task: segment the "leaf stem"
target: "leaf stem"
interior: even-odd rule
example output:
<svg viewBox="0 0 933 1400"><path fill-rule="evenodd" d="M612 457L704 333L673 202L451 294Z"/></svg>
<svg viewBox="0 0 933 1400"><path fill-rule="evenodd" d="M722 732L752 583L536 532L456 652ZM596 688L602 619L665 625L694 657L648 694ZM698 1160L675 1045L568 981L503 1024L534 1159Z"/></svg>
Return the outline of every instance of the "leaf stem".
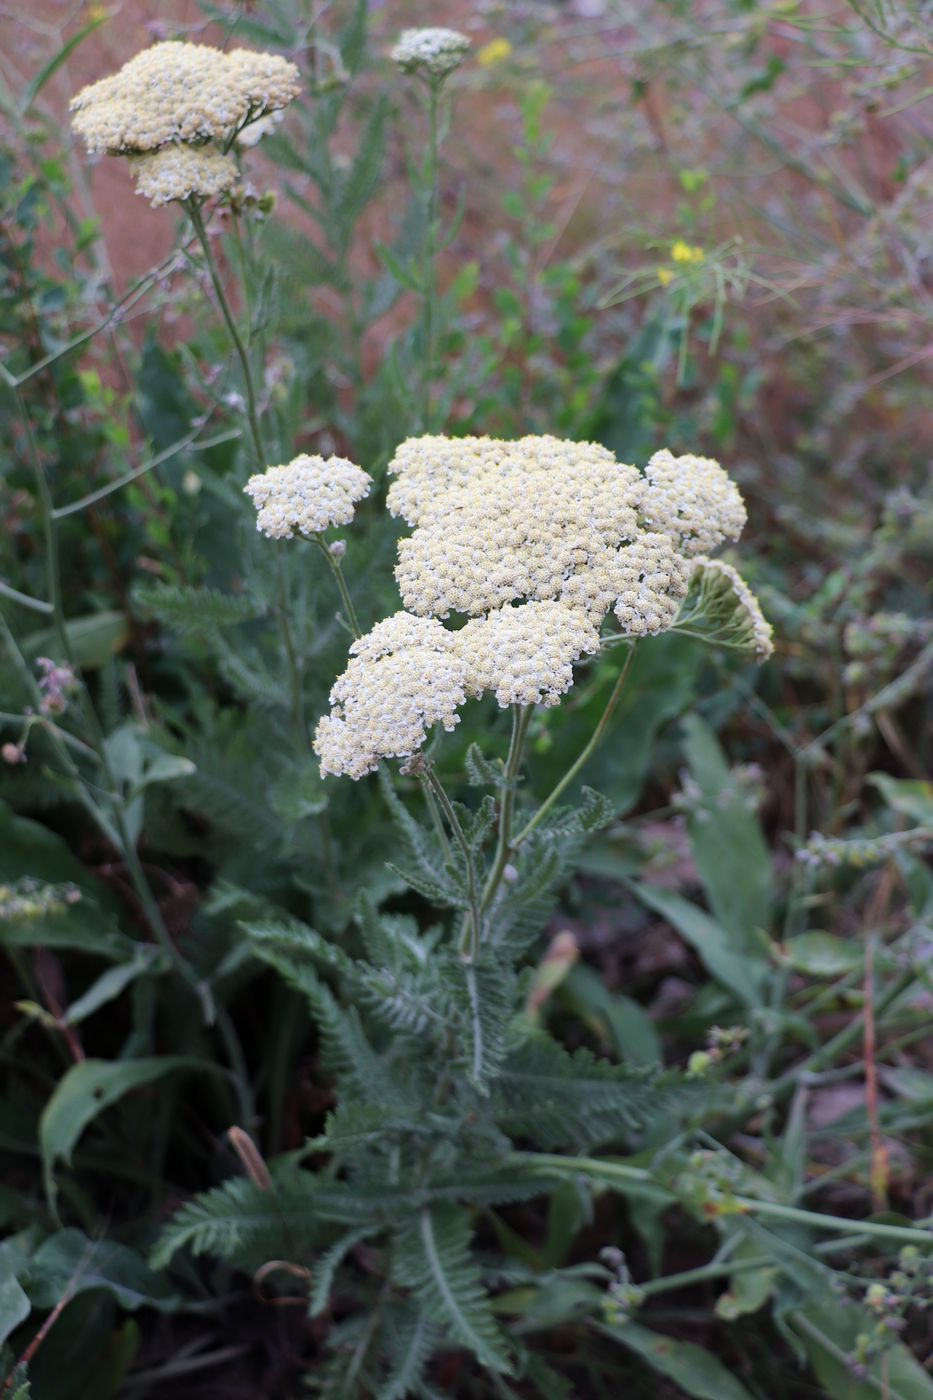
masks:
<svg viewBox="0 0 933 1400"><path fill-rule="evenodd" d="M637 649L637 641L632 641L626 658L603 713L588 742L578 757L556 785L531 819L512 841L513 850L518 848L536 828L564 791L582 769L604 736L623 690Z"/></svg>
<svg viewBox="0 0 933 1400"><path fill-rule="evenodd" d="M933 1231L916 1226L899 1226L880 1222L856 1220L737 1195L729 1197L723 1214L754 1215L799 1223L810 1228L851 1234L854 1230L865 1236L933 1246ZM512 1153L512 1161L525 1167L564 1176L584 1175L607 1184L644 1183L669 1194L672 1206L680 1201L676 1192L664 1183L656 1180L648 1169L586 1157L569 1157L540 1153Z"/></svg>

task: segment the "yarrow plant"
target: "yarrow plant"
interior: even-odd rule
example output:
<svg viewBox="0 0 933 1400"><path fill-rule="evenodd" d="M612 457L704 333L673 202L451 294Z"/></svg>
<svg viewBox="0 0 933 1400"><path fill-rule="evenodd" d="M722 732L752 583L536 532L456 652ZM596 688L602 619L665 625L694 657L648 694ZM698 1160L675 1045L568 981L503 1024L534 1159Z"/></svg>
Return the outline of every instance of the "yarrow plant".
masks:
<svg viewBox="0 0 933 1400"><path fill-rule="evenodd" d="M235 140L261 133L301 91L297 67L281 56L241 49L224 52L206 45L164 41L138 54L113 75L85 87L72 99L73 127L92 154L129 155L138 191L156 205L197 196L210 199L236 183L238 166L227 153Z"/></svg>
<svg viewBox="0 0 933 1400"><path fill-rule="evenodd" d="M421 74L434 81L442 79L461 65L471 46L471 40L461 32L449 28L436 27L404 30L391 52L391 57L403 71Z"/></svg>
<svg viewBox="0 0 933 1400"><path fill-rule="evenodd" d="M377 768L380 757L410 756L424 744L429 715L442 715L447 730L456 723L455 709L466 698L492 693L501 707L554 706L573 684L573 663L600 650L600 626L611 610L621 630L612 639L633 642L679 626L762 659L771 653L770 630L753 595L733 567L699 553L739 536L747 517L741 495L720 465L711 459L658 452L642 474L597 444L566 442L547 436L505 440L427 436L404 441L390 464L389 510L415 527L399 544L396 577L407 613L395 614L390 632L403 639L407 660L404 685L388 695L382 645L354 644L355 659L330 694L335 713L320 722L314 743L325 772L359 777ZM446 651L444 702L438 711L432 659ZM459 628L440 625L454 613L469 619ZM418 675L424 675L424 693L417 692Z"/></svg>
<svg viewBox="0 0 933 1400"><path fill-rule="evenodd" d="M789 1011L793 1044L813 1006L778 985L807 959L839 956L814 934L795 936L799 898L779 942L771 863L758 821L757 768L730 769L711 729L690 708L710 672L689 638L763 662L773 653L772 627L732 561L746 521L742 493L712 457L638 448L638 467L577 434L624 440L589 412L588 390L570 413L550 412L552 382L537 363L536 278L551 257L540 98L523 99L528 205L506 257L529 266L500 303L529 325L503 348L516 371L506 414L495 391L470 394L457 289L438 294L437 257L455 245L459 213L445 230L437 178L458 73L471 41L457 30L406 30L382 64L398 102L369 93L360 148L347 157L355 101L342 105L365 59L367 11L314 23L312 70L305 79L280 55L159 42L73 100L74 129L91 154L121 155L147 200L183 206L171 276L192 271L200 296L220 317L164 358L172 407L192 405L190 430L168 456L229 444L196 471L186 456L182 493L198 503L197 546L159 553L171 530L144 535L157 584L133 584L132 607L161 624L132 634L134 664L110 655L125 617L114 612L102 639L65 611L58 563L58 522L137 480L148 463L74 500L32 448L48 553L47 598L31 598L0 578L0 595L40 614L25 655L1 632L17 668L19 742L1 745L5 783L27 785L47 761L96 823L104 879L67 885L86 873L71 853L40 849L46 879L25 885L0 869L0 923L34 943L98 953L115 961L89 986L82 967L79 996L60 996L57 960L23 963L30 1000L18 1005L70 1060L37 1136L50 1208L70 1218L51 1273L59 1289L80 1278L85 1256L74 1248L88 1195L59 1189L69 1174L97 1170L103 1153L72 1153L84 1125L117 1141L162 1073L198 1073L216 1037L223 1073L204 1076L210 1143L227 1143L234 1175L187 1203L164 1227L148 1265L116 1255L113 1274L181 1317L197 1266L174 1255L212 1253L252 1276L256 1307L304 1291L315 1324L311 1386L322 1396L550 1395L604 1388L601 1368L589 1369L590 1347L628 1347L690 1389L699 1349L652 1330L651 1294L721 1278L717 1323L779 1298L781 1323L800 1337L814 1294L831 1269L829 1250L802 1266L809 1234L928 1243L927 1231L890 1217L855 1221L805 1208L805 1192L825 1186L781 1161L771 1173L784 1105L819 1090L822 1047L801 1049L803 1072L778 1033ZM591 943L567 926L604 878L637 922L639 904L657 912L690 944L691 976L710 974L681 1030L615 993L591 965ZM617 773L672 718L686 763L681 793L656 823L680 842L687 833L705 908L629 871L655 869L639 820L623 820L640 788ZM408 164L414 198L381 271L359 288L351 238L379 181L388 113L424 103L428 136ZM282 121L301 86L305 140L274 143L284 166L302 173L287 195L316 223L315 248L273 221L273 192L258 196L240 177L251 148ZM922 825L850 848L802 839L795 881L858 879L875 862L902 862L927 849L930 829L917 791L903 795ZM101 1063L82 1045L83 1022L120 995L131 1001L132 1030L117 1060ZM197 873L197 917L170 924L149 873L170 859ZM282 311L283 247L338 299L334 325L307 313L318 294ZM359 349L394 297L416 299L385 377ZM657 1255L670 1209L685 1272L631 1263L609 1240L626 1241L645 1202L646 1253ZM319 1073L323 1092L295 1109L291 1071L299 1055ZM699 1382L709 1393L747 1392L707 1351ZM678 278L698 276L707 254L679 239L669 253ZM157 1171L126 1173L165 1219L165 1186ZM306 6L274 6L281 23L303 10L286 46L293 55L309 46ZM291 984L244 995L257 963ZM442 429L550 430L524 436L451 436ZM746 675L696 710L726 712ZM599 793L585 786L598 745L608 747ZM496 39L477 55L481 68L502 60L510 41ZM340 602L318 587L316 551L327 562ZM189 1187L214 1178L216 1162L193 1159ZM574 1354L535 1337L565 1324ZM33 839L34 822L1 823L15 844ZM764 1123L750 1172L738 1155ZM555 282L573 314L580 281ZM893 987L898 1017L908 1014L907 980ZM198 1311L212 1307L210 1273L199 1282ZM864 962L865 1027L872 1012L871 966ZM614 1211L609 1191L633 1194L627 1211ZM19 1268L26 1298L42 1269ZM8 1316L21 1317L22 1297L7 1289ZM207 420L234 420L201 441ZM159 947L138 947L143 922Z"/></svg>

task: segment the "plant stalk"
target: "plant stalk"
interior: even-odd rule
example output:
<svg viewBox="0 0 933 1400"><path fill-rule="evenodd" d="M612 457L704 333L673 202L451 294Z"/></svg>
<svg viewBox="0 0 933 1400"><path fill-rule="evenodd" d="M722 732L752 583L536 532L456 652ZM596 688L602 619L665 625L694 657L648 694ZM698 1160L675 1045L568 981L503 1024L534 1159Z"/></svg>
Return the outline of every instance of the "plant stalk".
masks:
<svg viewBox="0 0 933 1400"><path fill-rule="evenodd" d="M507 785L503 790L500 809L496 855L484 889L480 909L485 912L491 904L498 890L513 849L512 831L516 794L516 786L521 769L529 729L534 707L514 705L512 711L512 734L504 774Z"/></svg>
<svg viewBox="0 0 933 1400"><path fill-rule="evenodd" d="M637 647L637 641L632 641L626 658L600 720L588 742L578 757L556 785L531 819L513 840L512 847L516 850L536 828L564 791L582 769L601 741L609 725L625 685Z"/></svg>

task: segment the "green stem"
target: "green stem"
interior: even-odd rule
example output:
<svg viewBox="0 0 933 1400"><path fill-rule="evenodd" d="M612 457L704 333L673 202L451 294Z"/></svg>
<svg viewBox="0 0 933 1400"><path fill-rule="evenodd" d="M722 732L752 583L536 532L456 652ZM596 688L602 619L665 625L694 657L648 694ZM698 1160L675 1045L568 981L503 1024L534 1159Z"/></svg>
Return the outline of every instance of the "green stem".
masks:
<svg viewBox="0 0 933 1400"><path fill-rule="evenodd" d="M603 713L590 739L578 757L544 801L532 818L515 838L512 844L514 850L525 841L585 765L603 737L609 725L626 682L637 647L637 642L633 641Z"/></svg>
<svg viewBox="0 0 933 1400"><path fill-rule="evenodd" d="M304 713L303 677L289 620L290 609L285 559L282 550L277 550L276 555L276 610L280 624L286 657L290 688L292 725L298 753L303 753L307 743L307 735Z"/></svg>
<svg viewBox="0 0 933 1400"><path fill-rule="evenodd" d="M482 895L481 909L484 913L491 904L497 892L513 850L512 831L516 794L516 787L521 769L529 729L534 707L514 705L512 709L512 734L504 774L507 785L503 788L500 809L496 855Z"/></svg>
<svg viewBox="0 0 933 1400"><path fill-rule="evenodd" d="M225 290L197 200L190 198L185 204L202 250L220 310L241 365L246 397L248 422L258 469L264 471L268 463L260 425L259 405L248 347L241 334ZM293 728L298 751L302 752L306 744L307 730L304 714L303 681L290 622L284 564L280 561L278 566L276 611L282 636L288 673Z"/></svg>
<svg viewBox="0 0 933 1400"><path fill-rule="evenodd" d="M199 206L193 197L185 202L193 226L204 255L205 261L220 309L241 366L247 402L247 416L256 457L260 471L268 465L259 420L258 401L248 349L240 333L223 285Z"/></svg>
<svg viewBox="0 0 933 1400"><path fill-rule="evenodd" d="M761 1256L749 1259L739 1259L731 1262L713 1263L636 1285L642 1294L649 1296L679 1289L711 1279L730 1277L735 1274L758 1268L775 1268L775 1262L773 1256Z"/></svg>
<svg viewBox="0 0 933 1400"><path fill-rule="evenodd" d="M422 278L424 291L423 323L424 329L424 362L422 384L421 431L430 432L432 425L432 391L434 379L435 334L437 287L437 206L438 184L438 129L440 82L434 78L429 84L428 116L429 128L427 178L428 190L428 202Z"/></svg>
<svg viewBox="0 0 933 1400"><path fill-rule="evenodd" d="M478 955L482 930L482 917L474 857L460 822L443 786L432 767L428 765L424 770L424 774L451 829L455 840L460 848L464 858L468 886L469 916L461 945L461 953L465 960L471 963L475 961Z"/></svg>
<svg viewBox="0 0 933 1400"><path fill-rule="evenodd" d="M899 1226L879 1222L855 1220L741 1196L729 1196L722 1215L756 1215L803 1224L810 1228L851 1234L854 1230L865 1236L933 1246L933 1232L919 1227ZM671 1205L679 1203L677 1194L664 1184L655 1180L649 1170L587 1157L569 1157L540 1153L513 1153L512 1160L518 1165L563 1177L584 1175L608 1185L627 1183L646 1184L669 1194Z"/></svg>
<svg viewBox="0 0 933 1400"><path fill-rule="evenodd" d="M313 537L324 555L332 572L333 576L341 597L347 620L355 637L359 639L362 634L346 581L343 574L339 558L332 553L322 533L316 533Z"/></svg>

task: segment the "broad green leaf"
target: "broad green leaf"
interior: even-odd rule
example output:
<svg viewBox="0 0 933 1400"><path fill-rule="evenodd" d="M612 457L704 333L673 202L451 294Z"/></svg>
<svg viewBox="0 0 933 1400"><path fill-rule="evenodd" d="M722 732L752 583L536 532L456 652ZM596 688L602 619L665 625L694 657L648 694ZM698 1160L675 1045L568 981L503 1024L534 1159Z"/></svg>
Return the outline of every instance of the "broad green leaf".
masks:
<svg viewBox="0 0 933 1400"><path fill-rule="evenodd" d="M748 1007L760 1005L763 982L768 968L749 962L741 942L737 940L711 916L676 893L633 881L630 886L640 900L667 920L695 950L711 975L728 988Z"/></svg>
<svg viewBox="0 0 933 1400"><path fill-rule="evenodd" d="M656 1371L674 1381L686 1394L699 1400L752 1400L750 1393L713 1354L694 1344L659 1334L634 1322L628 1322L615 1327L597 1323L601 1334L628 1347Z"/></svg>
<svg viewBox="0 0 933 1400"><path fill-rule="evenodd" d="M804 1311L788 1313L786 1320L803 1346L825 1394L835 1400L875 1400L882 1394L889 1400L933 1400L933 1380L902 1344L896 1343L884 1350L882 1357L868 1363L868 1378L860 1381L843 1358L853 1353L858 1334L871 1328L864 1310L852 1307L844 1309L827 1301L818 1301L811 1296Z"/></svg>
<svg viewBox="0 0 933 1400"><path fill-rule="evenodd" d="M141 1306L153 1306L163 1310L175 1308L180 1301L163 1275L155 1273L136 1250L112 1240L91 1240L80 1230L69 1228L50 1236L33 1255L29 1265L28 1291L33 1307L50 1310L68 1292L75 1294L92 1289L103 1289L110 1293L122 1308L133 1310Z"/></svg>
<svg viewBox="0 0 933 1400"><path fill-rule="evenodd" d="M713 732L697 715L690 715L683 721L685 755L697 795L688 812L688 827L694 857L713 915L749 959L763 963L765 955L756 933L771 926L773 900L771 862L761 827L729 767Z"/></svg>
<svg viewBox="0 0 933 1400"><path fill-rule="evenodd" d="M933 783L922 780L900 780L879 772L868 775L868 780L880 793L887 806L924 826L933 826Z"/></svg>
<svg viewBox="0 0 933 1400"><path fill-rule="evenodd" d="M126 647L130 634L129 622L123 611L105 610L69 620L66 624L66 631L76 663L83 671L99 668L110 657ZM22 647L31 656L48 655L57 658L60 652L55 628L43 628L23 638Z"/></svg>
<svg viewBox="0 0 933 1400"><path fill-rule="evenodd" d="M210 1067L192 1057L168 1056L124 1061L86 1060L72 1066L55 1088L41 1116L39 1134L47 1194L52 1201L55 1195L53 1175L56 1162L61 1159L69 1163L74 1146L89 1123L100 1113L132 1089L141 1087L177 1070Z"/></svg>
<svg viewBox="0 0 933 1400"><path fill-rule="evenodd" d="M84 993L68 1006L64 1020L67 1025L78 1024L103 1006L117 998L130 983L143 974L158 970L158 957L148 945L137 948L133 957L127 961L110 968L100 975ZM163 963L161 970L165 969L167 963Z"/></svg>
<svg viewBox="0 0 933 1400"><path fill-rule="evenodd" d="M717 1299L716 1314L727 1321L732 1321L744 1315L756 1312L766 1303L773 1291L779 1272L777 1268L766 1265L760 1268L740 1268L731 1276L730 1287ZM760 1259L762 1255L762 1245L755 1239L742 1239L729 1261L737 1264L753 1259Z"/></svg>
<svg viewBox="0 0 933 1400"><path fill-rule="evenodd" d="M654 1024L641 1006L631 998L609 990L594 968L579 963L568 975L558 998L570 1007L600 1038L609 1044L620 1060L641 1065L660 1064L662 1060L660 1040Z"/></svg>
<svg viewBox="0 0 933 1400"><path fill-rule="evenodd" d="M15 815L6 803L0 802L0 883L28 878L43 884L76 886L82 897L74 903L40 916L21 916L0 918L0 945L70 947L112 958L124 958L132 945L114 926L114 915L119 903L109 888L91 875L61 838L37 822Z"/></svg>
<svg viewBox="0 0 933 1400"><path fill-rule="evenodd" d="M28 1316L31 1309L30 1299L16 1278L11 1274L4 1278L0 1278L0 1345Z"/></svg>
<svg viewBox="0 0 933 1400"><path fill-rule="evenodd" d="M785 961L794 969L811 976L833 978L858 969L863 964L864 950L859 942L844 939L821 930L812 930L787 940L780 950Z"/></svg>

